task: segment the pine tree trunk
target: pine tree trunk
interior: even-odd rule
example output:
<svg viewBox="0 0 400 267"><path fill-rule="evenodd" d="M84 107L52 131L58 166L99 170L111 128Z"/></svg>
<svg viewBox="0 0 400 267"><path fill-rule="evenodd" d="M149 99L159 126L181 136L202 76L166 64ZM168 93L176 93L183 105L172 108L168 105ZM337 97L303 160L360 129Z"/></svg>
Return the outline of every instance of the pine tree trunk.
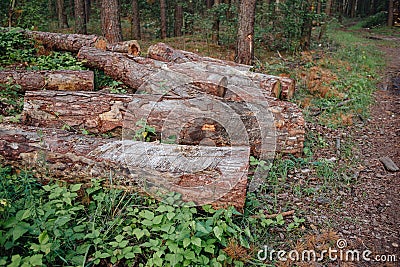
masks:
<svg viewBox="0 0 400 267"><path fill-rule="evenodd" d="M57 0L57 8L59 28L67 28L69 27L68 22L67 16L65 10L64 0Z"/></svg>
<svg viewBox="0 0 400 267"><path fill-rule="evenodd" d="M255 14L256 0L242 0L240 4L239 19L238 31L237 38L236 53L236 57L235 61L242 64L252 65L254 57L254 26Z"/></svg>
<svg viewBox="0 0 400 267"><path fill-rule="evenodd" d="M394 23L393 17L394 13L393 15L394 4L394 0L389 0L388 16L388 26L391 27L392 27Z"/></svg>
<svg viewBox="0 0 400 267"><path fill-rule="evenodd" d="M75 20L75 33L82 34L87 34L86 20L85 7L85 0L74 0Z"/></svg>
<svg viewBox="0 0 400 267"><path fill-rule="evenodd" d="M220 0L214 0L214 6L213 6L215 10L214 15L214 19L212 27L212 39L213 43L218 44L219 44L219 31L220 21L219 17L220 15L218 9L219 3L220 5Z"/></svg>
<svg viewBox="0 0 400 267"><path fill-rule="evenodd" d="M181 3L177 3L175 7L175 19L174 30L174 34L177 38L178 37L182 36L183 20L183 7Z"/></svg>
<svg viewBox="0 0 400 267"><path fill-rule="evenodd" d="M161 37L162 39L166 39L167 37L167 25L166 8L166 0L160 0L160 10L161 28Z"/></svg>
<svg viewBox="0 0 400 267"><path fill-rule="evenodd" d="M141 39L140 20L140 15L138 3L138 0L132 0L132 14L131 29L132 39L139 40Z"/></svg>
<svg viewBox="0 0 400 267"><path fill-rule="evenodd" d="M120 15L120 8L118 0L101 0L101 24L103 36L111 43L116 43L122 41L122 33Z"/></svg>
<svg viewBox="0 0 400 267"><path fill-rule="evenodd" d="M301 48L304 50L308 50L310 46L311 41L312 25L312 20L310 16L311 12L313 12L312 9L313 0L307 0L309 1L304 1L304 6L303 8L307 15L305 16L302 28L301 43Z"/></svg>
<svg viewBox="0 0 400 267"><path fill-rule="evenodd" d="M86 24L89 22L91 13L91 0L84 0L85 6L85 20Z"/></svg>

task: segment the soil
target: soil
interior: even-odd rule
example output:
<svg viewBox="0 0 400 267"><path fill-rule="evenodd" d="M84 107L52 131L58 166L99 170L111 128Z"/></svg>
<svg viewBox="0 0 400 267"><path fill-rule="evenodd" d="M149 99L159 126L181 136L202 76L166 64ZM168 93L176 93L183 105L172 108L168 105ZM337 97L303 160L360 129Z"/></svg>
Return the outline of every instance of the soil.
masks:
<svg viewBox="0 0 400 267"><path fill-rule="evenodd" d="M347 195L342 205L342 209L335 214L338 224L335 228L340 235L355 249L362 251L367 249L372 251L374 255L395 255L398 262L368 262L364 261L358 262L355 266L400 266L400 172L391 172L386 169L379 159L385 156L389 157L400 168L400 46L396 48L390 47L381 47L388 61L388 67L384 74L385 80L378 86L378 90L374 94L375 102L371 109L370 117L363 127L355 127L348 129L354 140L355 144L359 147L359 154L361 161L357 181L351 188L351 193ZM400 42L400 38L392 37L396 42Z"/></svg>

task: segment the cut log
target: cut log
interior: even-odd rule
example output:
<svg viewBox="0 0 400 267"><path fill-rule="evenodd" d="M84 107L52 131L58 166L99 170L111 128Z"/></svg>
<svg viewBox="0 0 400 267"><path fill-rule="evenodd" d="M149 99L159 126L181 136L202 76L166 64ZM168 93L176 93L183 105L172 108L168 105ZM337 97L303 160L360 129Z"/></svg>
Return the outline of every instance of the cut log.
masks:
<svg viewBox="0 0 400 267"><path fill-rule="evenodd" d="M216 146L243 146L250 145L252 154L257 156L270 155L275 151L280 153L298 155L302 154L304 138L304 121L301 110L293 103L281 101L273 98L268 99L268 106L264 108L258 104L242 101L232 101L199 93L189 97L146 95L120 95L89 92L26 91L22 118L24 123L33 126L74 129L78 132L82 129L94 133L101 133L114 132L114 134L121 134L120 128L124 130L122 134L132 139L135 132L144 126L137 124L141 121L146 121L148 126L156 127L157 139L164 141L174 140L177 144L194 145L211 143ZM250 96L246 98L252 100Z"/></svg>
<svg viewBox="0 0 400 267"><path fill-rule="evenodd" d="M0 71L0 83L16 84L20 86L20 91L24 92L28 90L40 90L44 89L51 90L76 91L94 91L94 73L91 71L74 71L70 70L50 71L38 71L16 70L12 71Z"/></svg>
<svg viewBox="0 0 400 267"><path fill-rule="evenodd" d="M79 51L83 46L94 47L99 49L131 54L131 55L138 56L141 50L139 43L135 40L133 40L111 44L104 37L95 35L71 34L55 33L49 32L33 31L23 30L24 34L29 38L34 39L42 44L46 47L52 50L75 52L75 53Z"/></svg>
<svg viewBox="0 0 400 267"><path fill-rule="evenodd" d="M59 178L74 183L89 183L93 177L104 178L109 182L111 174L114 185L128 186L133 189L144 191L158 197L170 192L176 192L182 194L183 201L193 201L198 205L211 204L217 208L233 205L239 210L243 210L246 193L249 147L222 147L186 146L166 144L137 142L129 140L106 139L74 134L60 130L1 124L0 129L0 162L22 168L33 168L36 175L46 181L50 178Z"/></svg>
<svg viewBox="0 0 400 267"><path fill-rule="evenodd" d="M223 75L211 73L194 73L191 69L187 69L187 73L176 73L168 69L164 64L160 64L152 60L139 57L134 60L120 53L105 51L90 47L83 47L78 54L78 58L85 61L85 64L90 67L103 70L106 74L115 79L121 81L126 85L142 93L176 95L184 95L188 92L183 88L188 85L195 84L199 90L218 96L223 96L226 90L224 86L228 83ZM182 91L176 91L177 88Z"/></svg>
<svg viewBox="0 0 400 267"><path fill-rule="evenodd" d="M262 80L255 82L261 74L250 73L245 75L236 69L223 65L217 65L207 62L187 62L179 64L173 63L168 64L147 58L137 57L127 57L123 54L100 50L95 48L88 47L84 47L79 51L78 58L85 61L89 67L101 69L108 75L117 80L121 81L128 86L137 90L137 92L144 92L152 94L156 94L185 95L185 91L176 92L174 88L187 84L196 85L201 91L218 96L223 97L227 91L235 91L231 87L240 87L247 86L248 90L261 92L266 96L279 96L281 93L281 83L279 77L264 75Z"/></svg>
<svg viewBox="0 0 400 267"><path fill-rule="evenodd" d="M220 73L224 73L229 72L231 76L247 77L247 78L252 80L252 82L264 89L272 89L269 85L270 81L279 80L281 87L280 91L271 90L273 91L275 97L285 100L289 100L293 97L295 90L295 81L289 78L280 77L251 72L250 70L252 66L240 64L233 62L220 60L207 57L202 57L196 54L189 52L175 49L163 43L159 43L148 47L148 57L161 61L168 62L174 62L180 64L190 62L200 62L211 66ZM236 77L228 77L228 81L232 80L238 80ZM231 84L240 86L234 82Z"/></svg>

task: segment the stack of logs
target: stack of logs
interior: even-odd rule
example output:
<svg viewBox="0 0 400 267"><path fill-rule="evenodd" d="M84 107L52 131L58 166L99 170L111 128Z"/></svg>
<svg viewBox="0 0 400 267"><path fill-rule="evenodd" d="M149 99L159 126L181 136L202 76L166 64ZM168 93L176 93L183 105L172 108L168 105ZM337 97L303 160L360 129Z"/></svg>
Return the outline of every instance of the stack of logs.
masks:
<svg viewBox="0 0 400 267"><path fill-rule="evenodd" d="M246 193L249 155L270 160L274 153L300 155L303 149L304 133L304 122L301 111L296 105L287 101L294 95L295 85L292 79L251 72L248 66L201 56L186 51L176 50L162 43L150 46L147 57L140 57L140 48L136 40L111 45L99 36L25 31L26 36L33 38L50 49L77 52L79 59L92 69L98 69L132 89L134 94L112 94L104 92L94 92L94 76L92 71L0 71L0 83L19 83L21 92L25 93L21 124L2 124L0 130L0 162L34 170L36 175L44 180L50 176L73 182L87 182L94 177L112 177L113 183L140 189L152 194L174 191L181 193L183 200L200 204L212 203L216 208L232 205L241 210L244 204ZM155 142L134 141L138 137Z"/></svg>

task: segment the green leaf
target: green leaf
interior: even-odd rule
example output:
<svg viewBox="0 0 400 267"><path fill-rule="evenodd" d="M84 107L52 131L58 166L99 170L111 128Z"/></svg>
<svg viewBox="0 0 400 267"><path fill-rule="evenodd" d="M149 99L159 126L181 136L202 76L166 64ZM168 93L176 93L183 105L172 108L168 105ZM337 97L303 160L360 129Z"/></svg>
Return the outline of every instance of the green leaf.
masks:
<svg viewBox="0 0 400 267"><path fill-rule="evenodd" d="M17 240L27 232L28 232L30 226L29 224L24 222L21 222L17 224L12 231L13 237L13 242L15 242Z"/></svg>
<svg viewBox="0 0 400 267"><path fill-rule="evenodd" d="M9 267L19 267L21 262L21 256L18 254L14 255L13 255L11 259L11 263L8 265L6 266Z"/></svg>
<svg viewBox="0 0 400 267"><path fill-rule="evenodd" d="M205 234L209 234L211 232L211 228L209 227L206 228L203 224L204 223L199 222L196 222L196 230L200 232Z"/></svg>
<svg viewBox="0 0 400 267"><path fill-rule="evenodd" d="M201 239L197 237L192 237L191 242L191 243L199 247L201 247Z"/></svg>
<svg viewBox="0 0 400 267"><path fill-rule="evenodd" d="M124 238L124 236L122 235L117 235L115 238L115 239L117 242L121 242Z"/></svg>
<svg viewBox="0 0 400 267"><path fill-rule="evenodd" d="M138 228L135 228L132 233L135 235L138 240L140 240L144 235L145 234L144 231Z"/></svg>
<svg viewBox="0 0 400 267"><path fill-rule="evenodd" d="M71 186L70 189L71 192L75 192L79 190L80 190L80 189L82 185L83 184L75 184Z"/></svg>
<svg viewBox="0 0 400 267"><path fill-rule="evenodd" d="M213 229L213 231L215 235L218 240L222 241L222 239L223 229L219 226L215 226Z"/></svg>
<svg viewBox="0 0 400 267"><path fill-rule="evenodd" d="M154 216L153 223L153 224L158 225L156 224L160 224L164 216L165 215L159 215L155 217Z"/></svg>
<svg viewBox="0 0 400 267"><path fill-rule="evenodd" d="M41 254L38 254L31 256L29 260L29 262L31 265L32 266L42 266L42 261L43 255Z"/></svg>
<svg viewBox="0 0 400 267"><path fill-rule="evenodd" d="M186 259L193 260L196 258L195 253L191 250L185 250L185 252L183 254Z"/></svg>
<svg viewBox="0 0 400 267"><path fill-rule="evenodd" d="M138 214L141 216L141 217L151 221L151 219L152 221L154 217L154 213L150 211L146 210L143 211Z"/></svg>
<svg viewBox="0 0 400 267"><path fill-rule="evenodd" d="M226 260L227 259L225 255L223 254L221 254L217 257L217 261L222 262Z"/></svg>
<svg viewBox="0 0 400 267"><path fill-rule="evenodd" d="M49 237L47 231L43 231L39 236L39 243L41 244L45 244L49 241Z"/></svg>
<svg viewBox="0 0 400 267"><path fill-rule="evenodd" d="M185 238L183 241L183 247L185 248L190 245L191 241L189 238Z"/></svg>
<svg viewBox="0 0 400 267"><path fill-rule="evenodd" d="M210 254L214 254L214 252L215 246L212 244L207 245L204 249L204 251L210 253Z"/></svg>

